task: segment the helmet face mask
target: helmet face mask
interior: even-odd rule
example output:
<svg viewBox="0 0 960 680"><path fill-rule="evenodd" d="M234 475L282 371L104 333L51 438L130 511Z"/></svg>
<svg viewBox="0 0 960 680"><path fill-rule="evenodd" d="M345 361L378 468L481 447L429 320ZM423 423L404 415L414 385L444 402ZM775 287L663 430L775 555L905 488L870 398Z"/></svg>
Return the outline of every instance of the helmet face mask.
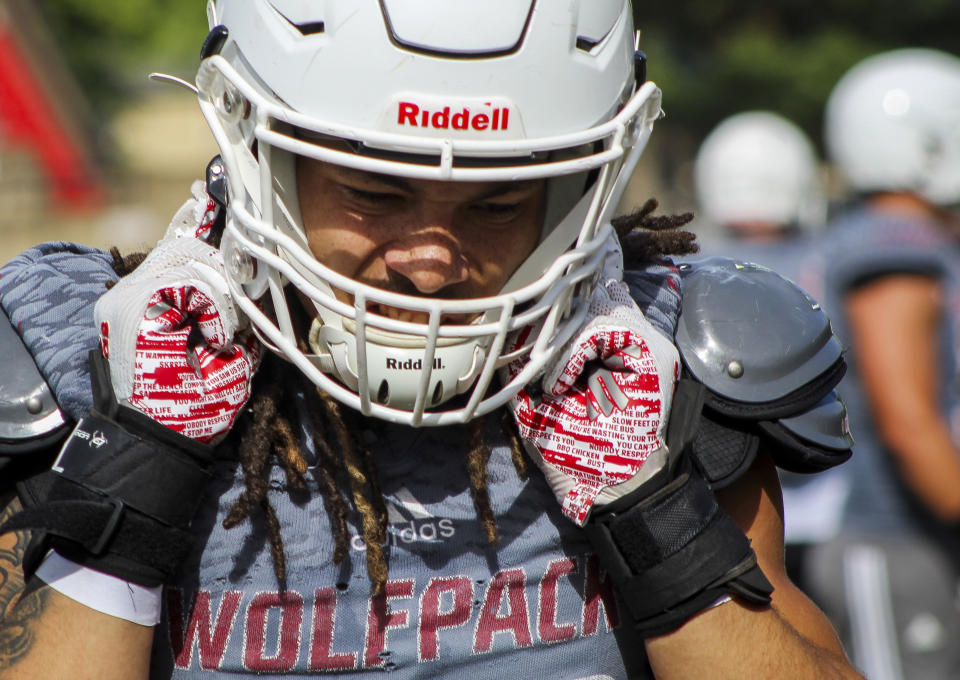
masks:
<svg viewBox="0 0 960 680"><path fill-rule="evenodd" d="M371 416L414 425L439 425L465 421L498 408L539 375L582 322L611 241L609 219L660 112L659 89L647 82L634 93L632 29L629 6L620 0L532 3L514 47L505 51L503 33L489 22L489 54L483 50L483 29L472 40L470 58L425 45L421 30L435 3L331 1L313 4L262 0L223 0L210 6L210 22L226 26L227 37L220 51L203 60L197 80L201 107L221 149L229 193L223 249L231 289L265 343L290 360L329 395ZM538 243L500 289L464 299L404 293L364 283L319 261L310 247L298 192L298 158L412 182L545 182L545 215ZM522 371L506 384L496 384L497 370L518 359L526 362ZM290 309L305 298L313 326L303 329ZM589 83L593 101L583 102L576 78ZM448 17L452 35L464 33L455 14ZM323 25L323 32L307 35L295 27ZM538 70L540 77L516 75L521 67ZM409 46L391 39L390 31L401 31ZM350 5L351 22L336 23ZM581 30L601 39L584 44ZM370 88L355 83L376 80Z"/></svg>

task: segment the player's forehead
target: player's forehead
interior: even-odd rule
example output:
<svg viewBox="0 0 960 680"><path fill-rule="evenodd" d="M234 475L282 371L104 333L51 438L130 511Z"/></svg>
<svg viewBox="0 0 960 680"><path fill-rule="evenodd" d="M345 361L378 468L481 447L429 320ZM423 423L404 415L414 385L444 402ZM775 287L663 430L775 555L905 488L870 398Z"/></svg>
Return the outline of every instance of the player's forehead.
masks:
<svg viewBox="0 0 960 680"><path fill-rule="evenodd" d="M411 178L338 165L310 159L303 159L299 165L299 173L303 182L321 184L332 182L343 183L371 190L391 190L419 196L466 200L482 200L500 198L511 198L520 199L541 193L545 185L545 180L481 181L449 181Z"/></svg>

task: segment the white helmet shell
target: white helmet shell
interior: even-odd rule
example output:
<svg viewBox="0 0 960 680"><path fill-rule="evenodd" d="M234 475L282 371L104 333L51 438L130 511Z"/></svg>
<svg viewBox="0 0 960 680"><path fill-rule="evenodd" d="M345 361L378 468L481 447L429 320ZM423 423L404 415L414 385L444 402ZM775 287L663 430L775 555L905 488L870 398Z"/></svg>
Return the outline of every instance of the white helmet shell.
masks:
<svg viewBox="0 0 960 680"><path fill-rule="evenodd" d="M741 222L768 222L782 227L797 226L806 229L816 229L824 223L825 201L816 154L812 144L800 128L780 115L766 111L749 111L736 114L724 120L711 131L699 148L694 165L694 179L698 203L704 219L711 225L721 226Z"/></svg>
<svg viewBox="0 0 960 680"><path fill-rule="evenodd" d="M223 249L231 288L262 338L332 396L366 414L411 425L439 425L465 421L499 407L540 374L581 323L611 242L609 221L660 112L660 92L652 82L637 87L634 75L635 40L629 0L301 0L216 0L208 8L211 27L218 26L223 40L202 62L197 78L201 108L221 149L229 194ZM360 283L323 265L311 254L301 222L293 158L296 154L347 167L408 178L453 181L508 181L547 178L547 207L541 242L498 295L483 299L455 300L405 295ZM285 291L290 284L313 303L315 319L309 334L296 326ZM399 321L369 311L381 305L419 313L427 323ZM526 359L524 370L505 385L495 385L496 370L517 359ZM311 352L297 348L308 334ZM452 326L447 318L472 319Z"/></svg>
<svg viewBox="0 0 960 680"><path fill-rule="evenodd" d="M944 52L921 48L909 48L874 55L857 64L841 78L830 95L825 111L825 141L828 155L844 174L851 189L864 193L887 191L911 191L938 205L949 205L960 202L960 59Z"/></svg>

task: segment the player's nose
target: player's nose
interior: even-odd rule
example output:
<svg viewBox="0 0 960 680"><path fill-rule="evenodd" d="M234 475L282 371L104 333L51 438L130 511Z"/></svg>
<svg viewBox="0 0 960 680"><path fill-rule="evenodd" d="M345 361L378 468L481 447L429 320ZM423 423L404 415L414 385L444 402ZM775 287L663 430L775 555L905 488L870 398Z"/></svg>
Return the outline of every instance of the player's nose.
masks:
<svg viewBox="0 0 960 680"><path fill-rule="evenodd" d="M469 278L469 262L462 252L460 244L449 230L438 226L431 226L406 236L392 243L385 251L384 255L386 266L391 270L407 278L416 288L418 292L425 294L433 294L448 286L465 281Z"/></svg>

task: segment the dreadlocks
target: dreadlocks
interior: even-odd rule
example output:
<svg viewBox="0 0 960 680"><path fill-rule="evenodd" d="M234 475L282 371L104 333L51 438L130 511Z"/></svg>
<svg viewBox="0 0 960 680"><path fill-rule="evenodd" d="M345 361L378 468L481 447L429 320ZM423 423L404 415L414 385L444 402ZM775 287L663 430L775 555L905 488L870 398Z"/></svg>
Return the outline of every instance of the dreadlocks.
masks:
<svg viewBox="0 0 960 680"><path fill-rule="evenodd" d="M230 435L228 448L234 448L244 475L245 489L231 507L223 524L225 528L233 528L257 512L263 513L276 577L282 589L286 582L285 557L278 522L269 500L271 468L276 464L284 471L290 490L306 490L305 474L308 468L304 451L293 434L299 426L298 417L307 418L317 459L315 468L321 491L326 498L335 544L333 563L341 563L348 553L349 538L347 519L351 505L360 516L362 537L366 545L367 569L374 595L382 593L387 580L387 562L384 548L387 538L387 510L372 452L360 435L365 430L359 414L341 407L339 403L320 391L298 371L272 353L266 357L256 379L250 404ZM486 485L486 464L491 451L483 440L484 419L467 425L470 447L466 462L475 507L491 545L497 542L496 527ZM511 434L511 446L518 461L522 447L514 430ZM525 474L525 463L521 463L518 473Z"/></svg>
<svg viewBox="0 0 960 680"><path fill-rule="evenodd" d="M388 571L385 547L387 536L387 512L372 451L360 436L365 428L358 413L344 409L328 395L321 392L298 371L277 356L268 353L256 377L250 402L228 438L224 448L234 450L244 476L245 488L229 510L222 526L230 530L260 512L265 522L275 575L282 590L286 588L286 562L279 521L269 499L271 469L277 464L282 469L291 492L305 492L308 466L303 445L294 433L302 431L300 419L305 417L317 460L314 469L327 505L335 544L333 562L340 565L349 552L348 516L351 506L360 514L362 537L366 544L367 569L373 594L383 594ZM636 211L613 220L628 268L661 261L668 256L696 253L695 235L678 229L692 221L692 214L653 216L659 202L651 198ZM529 472L516 425L507 408L468 423L465 431L468 447L465 463L475 509L489 544L497 545L498 534L487 485L487 464L492 451L484 436L488 421L507 435L514 467L522 478ZM121 277L136 268L146 255L141 253L123 256L113 247L114 268Z"/></svg>
<svg viewBox="0 0 960 680"><path fill-rule="evenodd" d="M630 213L613 219L612 224L619 238L623 251L624 261L627 268L639 268L649 263L663 261L666 256L687 255L698 252L699 248L695 241L695 233L679 229L691 222L694 216L689 212L677 215L657 216L652 214L660 205L655 198L650 198L639 208Z"/></svg>

